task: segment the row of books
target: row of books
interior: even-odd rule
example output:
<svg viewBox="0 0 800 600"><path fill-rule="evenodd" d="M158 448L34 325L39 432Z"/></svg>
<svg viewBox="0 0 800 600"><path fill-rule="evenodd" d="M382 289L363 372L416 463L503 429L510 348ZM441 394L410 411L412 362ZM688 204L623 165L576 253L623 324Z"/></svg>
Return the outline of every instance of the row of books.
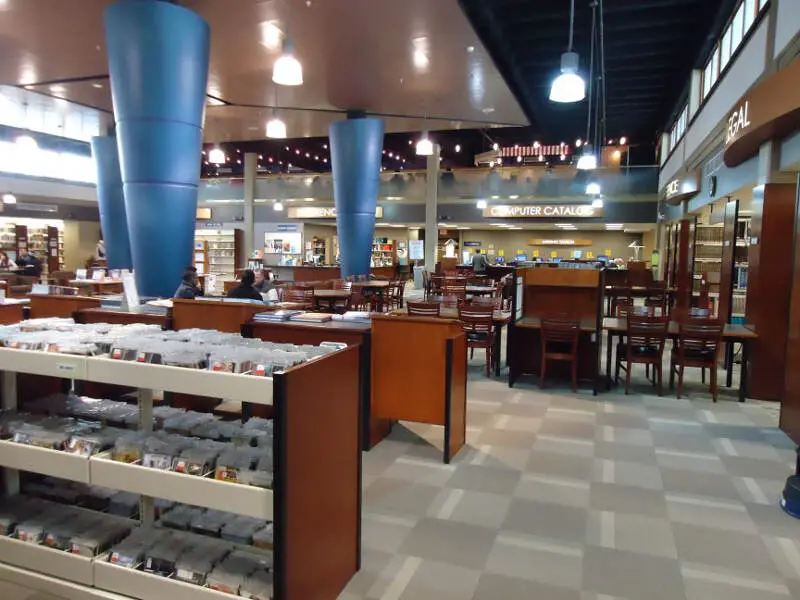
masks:
<svg viewBox="0 0 800 600"><path fill-rule="evenodd" d="M372 313L364 311L348 311L340 315L333 315L324 313L306 312L299 310L278 310L273 311L258 313L253 317L254 322L279 322L292 321L322 323L334 320L357 322L369 322L371 318Z"/></svg>

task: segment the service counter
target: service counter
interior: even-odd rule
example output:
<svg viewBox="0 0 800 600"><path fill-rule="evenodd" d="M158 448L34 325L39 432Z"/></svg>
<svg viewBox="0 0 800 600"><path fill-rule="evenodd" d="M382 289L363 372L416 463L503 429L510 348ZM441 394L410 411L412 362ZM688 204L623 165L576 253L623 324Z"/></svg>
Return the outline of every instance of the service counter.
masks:
<svg viewBox="0 0 800 600"><path fill-rule="evenodd" d="M337 266L268 266L267 268L271 269L276 279L280 281L294 281L298 282L319 281L337 279L341 279L341 269ZM397 267L375 267L370 269L370 274L378 278L393 279L397 276Z"/></svg>

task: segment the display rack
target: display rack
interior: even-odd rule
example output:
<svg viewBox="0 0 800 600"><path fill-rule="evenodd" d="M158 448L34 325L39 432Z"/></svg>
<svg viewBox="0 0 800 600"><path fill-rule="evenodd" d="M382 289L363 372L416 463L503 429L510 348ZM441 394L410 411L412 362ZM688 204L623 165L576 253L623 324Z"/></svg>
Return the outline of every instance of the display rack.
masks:
<svg viewBox="0 0 800 600"><path fill-rule="evenodd" d="M6 494L18 493L20 470L141 494L143 500L140 508L141 522L131 522L132 526L153 527L153 497L157 497L273 521L275 525L274 558L274 599L279 600L334 600L360 566L360 522L361 500L359 425L359 348L349 347L275 374L271 378L80 356L0 348L3 409L17 408L17 373L139 388L140 428L151 428L154 391L172 391L272 406L274 413L274 480L272 490L115 462L105 454L83 457L56 450L0 441L0 466L5 467ZM0 578L35 590L79 600L163 600L231 600L232 595L109 563L107 555L89 558L0 535Z"/></svg>
<svg viewBox="0 0 800 600"><path fill-rule="evenodd" d="M207 275L209 266L208 249L208 241L204 239L196 239L195 241L193 255L193 263L196 269L198 275Z"/></svg>
<svg viewBox="0 0 800 600"><path fill-rule="evenodd" d="M386 238L375 238L373 242L372 251L372 262L374 267L389 267L394 266L395 256L395 242Z"/></svg>
<svg viewBox="0 0 800 600"><path fill-rule="evenodd" d="M321 265L330 264L331 258L331 242L330 238L322 238L315 236L310 240L306 242L306 252L308 262Z"/></svg>
<svg viewBox="0 0 800 600"><path fill-rule="evenodd" d="M234 279L236 270L240 264L243 231L239 229L222 230L200 229L195 232L195 246L200 242L206 242L207 273L214 273L228 279Z"/></svg>

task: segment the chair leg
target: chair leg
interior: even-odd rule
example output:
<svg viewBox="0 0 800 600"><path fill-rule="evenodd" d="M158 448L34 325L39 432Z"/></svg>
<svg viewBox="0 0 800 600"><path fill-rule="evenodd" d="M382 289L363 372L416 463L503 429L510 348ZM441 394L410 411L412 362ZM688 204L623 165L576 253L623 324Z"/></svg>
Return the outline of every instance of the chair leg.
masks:
<svg viewBox="0 0 800 600"><path fill-rule="evenodd" d="M704 385L706 382L706 370L703 366L703 368L701 368L701 381Z"/></svg>
<svg viewBox="0 0 800 600"><path fill-rule="evenodd" d="M472 348L470 348L470 359L471 361L474 357L474 347Z"/></svg>
<svg viewBox="0 0 800 600"><path fill-rule="evenodd" d="M716 403L717 401L717 371L716 366L710 369L710 384L713 402Z"/></svg>
<svg viewBox="0 0 800 600"><path fill-rule="evenodd" d="M646 363L646 377L648 380L649 382L650 378L650 364L648 363Z"/></svg>
<svg viewBox="0 0 800 600"><path fill-rule="evenodd" d="M677 398L680 399L682 394L683 388L684 365L682 363L679 367L678 379L678 383Z"/></svg>
<svg viewBox="0 0 800 600"><path fill-rule="evenodd" d="M621 366L621 363L619 349L617 349L616 356L615 382L616 385L620 384L619 383L619 378Z"/></svg>
<svg viewBox="0 0 800 600"><path fill-rule="evenodd" d="M577 371L578 363L577 356L573 357L571 371L572 369L572 389L573 393L577 393Z"/></svg>
<svg viewBox="0 0 800 600"><path fill-rule="evenodd" d="M542 390L544 388L546 369L547 362L543 352L541 364L540 375L540 380L539 385Z"/></svg>
<svg viewBox="0 0 800 600"><path fill-rule="evenodd" d="M486 360L486 372L487 378L491 376L491 348L492 347L488 346L485 348Z"/></svg>
<svg viewBox="0 0 800 600"><path fill-rule="evenodd" d="M632 363L628 362L627 364L626 371L626 385L625 394L628 395L630 390L630 383L632 367Z"/></svg>
<svg viewBox="0 0 800 600"><path fill-rule="evenodd" d="M654 365L654 372L657 368L658 386L658 395L661 396L663 395L663 362L659 362L661 363Z"/></svg>
<svg viewBox="0 0 800 600"><path fill-rule="evenodd" d="M671 389L675 388L674 387L675 365L671 360L669 371L670 369L669 388Z"/></svg>

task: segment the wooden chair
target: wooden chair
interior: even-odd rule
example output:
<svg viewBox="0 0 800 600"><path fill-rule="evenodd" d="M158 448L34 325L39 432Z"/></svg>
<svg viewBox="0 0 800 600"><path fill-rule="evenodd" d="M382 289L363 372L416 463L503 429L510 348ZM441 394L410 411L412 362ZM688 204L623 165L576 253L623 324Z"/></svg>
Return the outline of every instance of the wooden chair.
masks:
<svg viewBox="0 0 800 600"><path fill-rule="evenodd" d="M576 320L541 318L541 364L540 387L544 388L546 373L547 362L552 360L571 363L571 371L572 391L577 392L578 354L578 345L580 333L580 321Z"/></svg>
<svg viewBox="0 0 800 600"><path fill-rule="evenodd" d="M403 302L403 293L405 285L402 281L391 281L387 293L387 298L385 303L384 303L388 310L398 309L402 308Z"/></svg>
<svg viewBox="0 0 800 600"><path fill-rule="evenodd" d="M408 316L440 317L441 303L417 302L408 301L407 306Z"/></svg>
<svg viewBox="0 0 800 600"><path fill-rule="evenodd" d="M633 304L632 293L630 288L626 288L612 296L611 303L611 314L614 315L616 314L616 308L619 303L629 304Z"/></svg>
<svg viewBox="0 0 800 600"><path fill-rule="evenodd" d="M492 353L495 330L494 331L493 315L494 309L490 306L483 306L465 303L459 307L459 317L466 334L467 347L470 351L470 360L474 355L474 348L481 348L485 350L486 358L486 374L489 378L496 357Z"/></svg>
<svg viewBox="0 0 800 600"><path fill-rule="evenodd" d="M462 282L451 282L447 280L443 288L443 295L446 297L456 297L460 304L466 300L466 283Z"/></svg>
<svg viewBox="0 0 800 600"><path fill-rule="evenodd" d="M429 275L430 283L430 287L428 297L435 295L441 295L444 285L445 279L443 276L433 275Z"/></svg>
<svg viewBox="0 0 800 600"><path fill-rule="evenodd" d="M287 302L304 304L309 309L314 303L314 292L313 288L308 288L304 289L300 288L291 288L289 289L285 289L283 293L283 301Z"/></svg>
<svg viewBox="0 0 800 600"><path fill-rule="evenodd" d="M644 304L648 307L656 309L660 308L663 315L668 315L669 305L665 285L654 285L649 286Z"/></svg>
<svg viewBox="0 0 800 600"><path fill-rule="evenodd" d="M625 318L631 313L635 311L632 297L626 297L624 298L619 298L615 304L614 309L613 316L619 318Z"/></svg>
<svg viewBox="0 0 800 600"><path fill-rule="evenodd" d="M616 363L616 378L618 382L620 369L624 369L626 373L626 395L630 390L630 382L632 365L637 363L646 365L648 369L647 374L649 378L649 366L652 365L654 380L657 376L659 396L663 395L663 353L667 335L668 321L665 316L656 317L640 315L633 311L627 315L627 322L626 341L617 344Z"/></svg>
<svg viewBox="0 0 800 600"><path fill-rule="evenodd" d="M491 306L495 310L502 310L503 298L500 296L475 296L471 301L473 305L487 306Z"/></svg>
<svg viewBox="0 0 800 600"><path fill-rule="evenodd" d="M332 284L332 289L343 290L351 291L353 283L352 281L342 280L334 280Z"/></svg>
<svg viewBox="0 0 800 600"><path fill-rule="evenodd" d="M431 293L431 278L430 273L426 270L422 270L423 288L423 296L426 301Z"/></svg>
<svg viewBox="0 0 800 600"><path fill-rule="evenodd" d="M685 367L706 368L710 369L710 387L713 401L717 402L717 357L722 338L724 325L717 320L709 319L686 319L679 322L679 330L677 340L671 352L670 369L670 388L674 387L674 375L678 373L678 384L677 397L680 398L683 390L683 376Z"/></svg>

